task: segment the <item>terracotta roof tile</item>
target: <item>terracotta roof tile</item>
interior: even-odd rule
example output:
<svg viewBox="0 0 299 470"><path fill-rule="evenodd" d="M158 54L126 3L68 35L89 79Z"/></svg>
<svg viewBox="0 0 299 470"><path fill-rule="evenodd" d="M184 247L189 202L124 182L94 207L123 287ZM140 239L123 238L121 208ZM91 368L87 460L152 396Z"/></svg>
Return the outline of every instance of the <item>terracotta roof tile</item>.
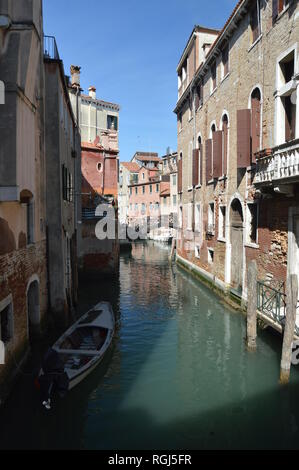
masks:
<svg viewBox="0 0 299 470"><path fill-rule="evenodd" d="M121 162L121 165L125 167L125 168L131 172L139 172L140 168L138 164L134 162Z"/></svg>

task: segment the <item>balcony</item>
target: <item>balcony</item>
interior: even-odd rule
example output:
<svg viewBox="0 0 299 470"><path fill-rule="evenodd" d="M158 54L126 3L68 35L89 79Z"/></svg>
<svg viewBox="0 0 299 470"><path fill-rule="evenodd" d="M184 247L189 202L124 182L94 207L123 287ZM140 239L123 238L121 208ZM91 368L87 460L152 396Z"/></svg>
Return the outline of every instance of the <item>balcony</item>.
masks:
<svg viewBox="0 0 299 470"><path fill-rule="evenodd" d="M55 37L51 36L44 36L44 58L50 60L60 60L59 54L57 46Z"/></svg>
<svg viewBox="0 0 299 470"><path fill-rule="evenodd" d="M297 139L274 148L269 151L265 151L257 156L256 165L256 172L254 182L255 185L260 186L262 185L267 186L271 186L277 184L284 184L299 181L299 139Z"/></svg>

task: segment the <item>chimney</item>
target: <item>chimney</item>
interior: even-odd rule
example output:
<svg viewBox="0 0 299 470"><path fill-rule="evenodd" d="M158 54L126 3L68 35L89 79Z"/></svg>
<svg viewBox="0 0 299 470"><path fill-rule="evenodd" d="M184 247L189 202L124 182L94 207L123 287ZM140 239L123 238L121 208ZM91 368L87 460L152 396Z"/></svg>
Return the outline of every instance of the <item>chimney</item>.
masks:
<svg viewBox="0 0 299 470"><path fill-rule="evenodd" d="M96 99L96 88L94 86L90 86L92 87L89 87L89 95L92 99Z"/></svg>
<svg viewBox="0 0 299 470"><path fill-rule="evenodd" d="M70 69L71 75L71 86L74 87L80 87L80 75L81 67L75 65L71 65Z"/></svg>

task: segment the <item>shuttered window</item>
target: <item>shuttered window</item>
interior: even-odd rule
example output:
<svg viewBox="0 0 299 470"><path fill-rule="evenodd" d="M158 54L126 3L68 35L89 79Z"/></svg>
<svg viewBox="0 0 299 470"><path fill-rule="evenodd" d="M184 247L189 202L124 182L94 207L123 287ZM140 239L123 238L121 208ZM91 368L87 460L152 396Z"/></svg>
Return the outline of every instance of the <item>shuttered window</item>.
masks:
<svg viewBox="0 0 299 470"><path fill-rule="evenodd" d="M205 150L206 158L206 183L208 183L212 178L212 139L207 139L206 142L205 146L206 146Z"/></svg>
<svg viewBox="0 0 299 470"><path fill-rule="evenodd" d="M193 157L192 180L192 184L193 186L197 186L199 183L199 149L194 149L193 152L192 159Z"/></svg>
<svg viewBox="0 0 299 470"><path fill-rule="evenodd" d="M214 178L218 178L222 176L222 135L223 135L222 131L215 131L213 134L213 176Z"/></svg>
<svg viewBox="0 0 299 470"><path fill-rule="evenodd" d="M178 192L182 192L182 158L180 158L180 160L178 162Z"/></svg>
<svg viewBox="0 0 299 470"><path fill-rule="evenodd" d="M245 109L241 110L237 110L237 168L245 168L250 165L251 145L251 113L250 109Z"/></svg>
<svg viewBox="0 0 299 470"><path fill-rule="evenodd" d="M252 9L250 13L250 24L252 36L252 43L253 43L257 40L261 33L260 22L260 0L254 0L254 4Z"/></svg>
<svg viewBox="0 0 299 470"><path fill-rule="evenodd" d="M228 117L225 115L223 118L223 175L226 175L227 173L227 166L228 146Z"/></svg>
<svg viewBox="0 0 299 470"><path fill-rule="evenodd" d="M272 0L272 17L273 23L275 22L277 17L290 2L288 1L290 0Z"/></svg>
<svg viewBox="0 0 299 470"><path fill-rule="evenodd" d="M211 66L211 70L212 86L212 92L216 87L216 81L217 83L216 76L216 62L215 60Z"/></svg>
<svg viewBox="0 0 299 470"><path fill-rule="evenodd" d="M224 77L228 74L229 70L229 47L230 46L226 45L222 52L222 57L223 73L223 77Z"/></svg>
<svg viewBox="0 0 299 470"><path fill-rule="evenodd" d="M195 108L197 111L199 107L203 104L202 93L203 89L202 88L202 82L201 82L196 86L195 101Z"/></svg>
<svg viewBox="0 0 299 470"><path fill-rule="evenodd" d="M261 112L260 93L257 88L252 94L251 99L251 130L252 144L251 148L252 152L252 162L256 162L255 154L260 148L260 140L261 118Z"/></svg>

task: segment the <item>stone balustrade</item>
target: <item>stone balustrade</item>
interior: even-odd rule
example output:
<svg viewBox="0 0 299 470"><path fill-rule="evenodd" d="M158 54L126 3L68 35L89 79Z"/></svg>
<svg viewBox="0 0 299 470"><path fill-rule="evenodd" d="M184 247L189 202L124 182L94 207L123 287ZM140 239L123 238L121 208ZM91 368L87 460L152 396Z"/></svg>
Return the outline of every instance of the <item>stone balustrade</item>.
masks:
<svg viewBox="0 0 299 470"><path fill-rule="evenodd" d="M299 139L293 141L274 148L272 154L257 159L256 166L256 171L254 183L258 185L285 182L291 182L297 178L299 178Z"/></svg>

